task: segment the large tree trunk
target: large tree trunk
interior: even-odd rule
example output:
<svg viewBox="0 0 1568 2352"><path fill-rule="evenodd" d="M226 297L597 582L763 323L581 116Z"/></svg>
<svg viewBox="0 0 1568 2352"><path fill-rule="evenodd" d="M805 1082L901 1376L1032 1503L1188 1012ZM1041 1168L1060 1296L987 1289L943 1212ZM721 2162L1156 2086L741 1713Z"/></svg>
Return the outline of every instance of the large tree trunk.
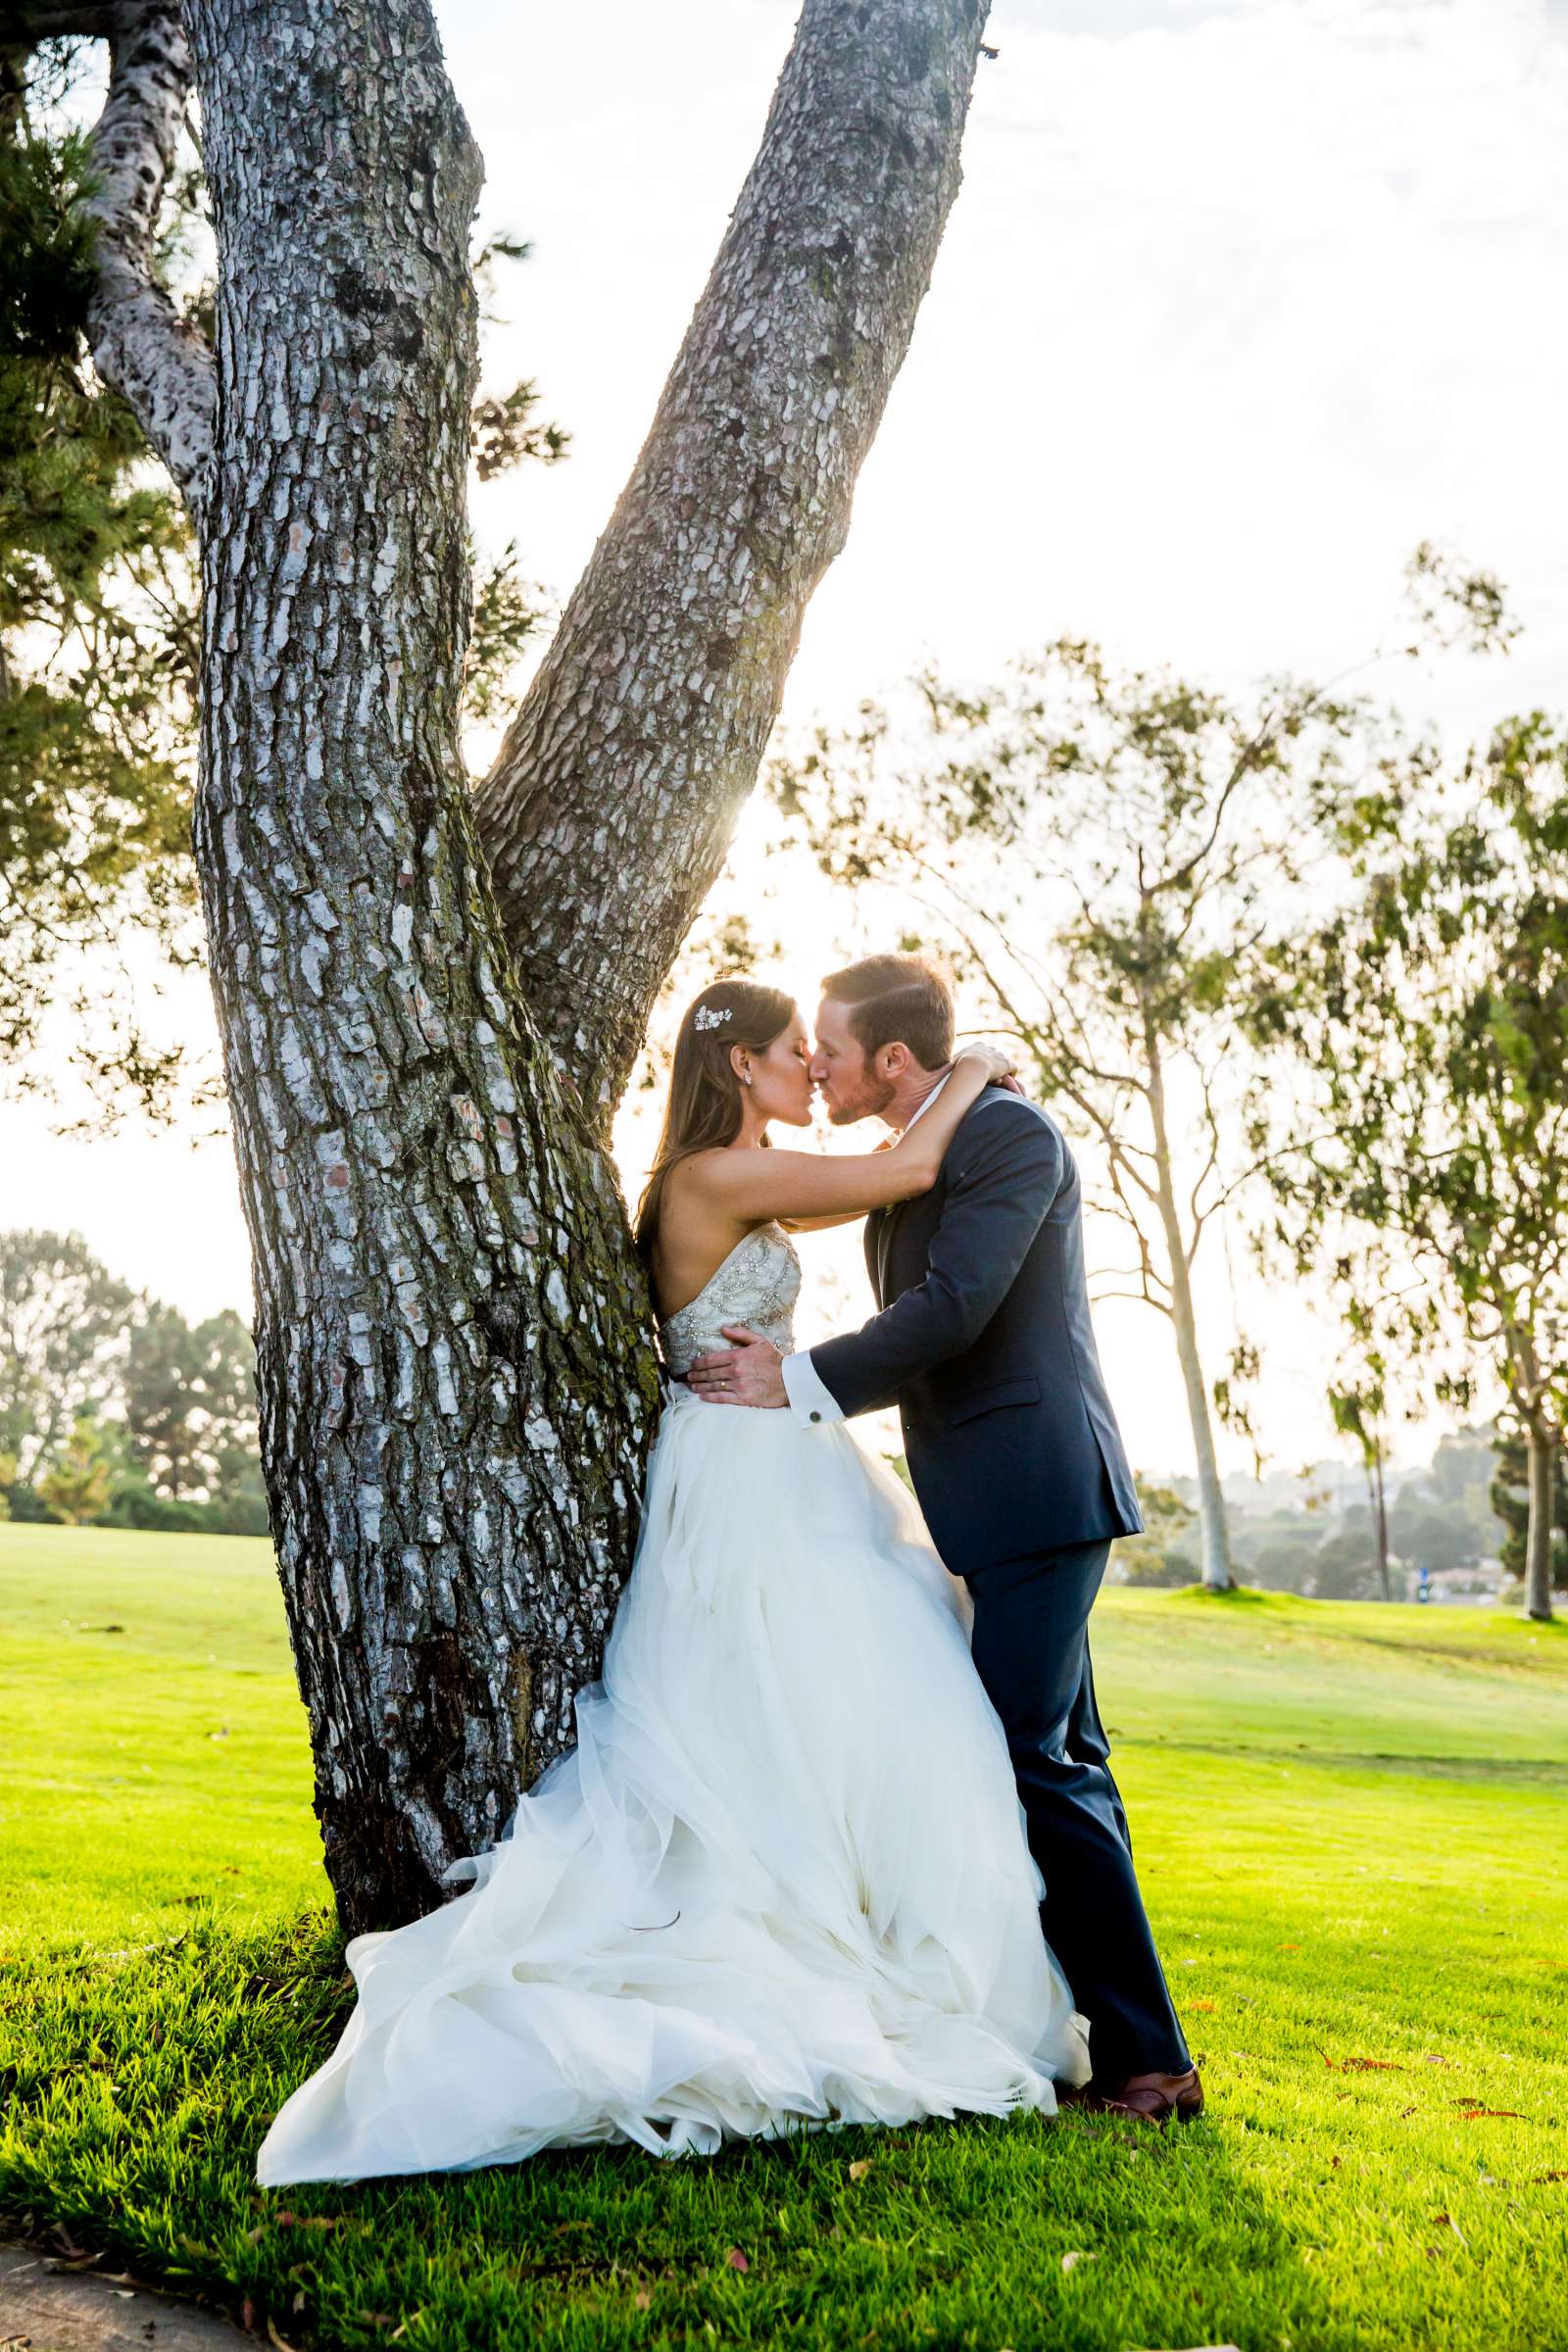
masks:
<svg viewBox="0 0 1568 2352"><path fill-rule="evenodd" d="M1553 1618L1552 1567L1555 1470L1560 1435L1544 1423L1532 1419L1526 1429L1529 1505L1526 1542L1525 1607L1530 1619L1547 1623Z"/></svg>
<svg viewBox="0 0 1568 2352"><path fill-rule="evenodd" d="M476 850L457 729L468 608L464 505L476 318L466 251L481 171L423 5L373 0L204 0L190 10L219 245L218 425L204 555L203 759L195 836L242 1191L254 1250L264 1461L300 1684L311 1717L327 1867L352 1931L427 1908L448 1862L493 1840L533 1762L568 1738L571 1692L591 1675L627 1554L653 1395L642 1290L602 1156L573 1128L547 1055L518 1020L504 941Z"/></svg>
<svg viewBox="0 0 1568 2352"><path fill-rule="evenodd" d="M760 757L810 587L845 535L852 483L909 332L952 193L984 0L808 0L760 159L640 464L500 767L488 807L510 927L553 1051L528 1018L475 842L456 730L467 600L463 502L475 318L466 250L479 169L422 0L189 0L220 251L217 388L167 315L167 383L156 370L157 306L130 301L180 116L186 65L170 0L118 0L49 28L111 30L117 171L105 184L106 298L95 356L127 381L203 525L203 767L195 834L256 1284L264 1458L333 1886L351 1931L426 1907L452 1858L490 1842L530 1775L569 1740L571 1692L591 1676L629 1553L655 1394L644 1292L612 1176L575 1102L603 1129L665 967L705 891Z"/></svg>
<svg viewBox="0 0 1568 2352"><path fill-rule="evenodd" d="M1191 1280L1190 1253L1175 1194L1174 1168L1165 1112L1162 1058L1152 1026L1145 1034L1159 1212L1170 1267L1170 1310L1195 1450L1198 1491L1202 1584L1213 1591L1231 1591L1235 1582L1229 1543L1228 1524L1214 1444L1208 1393L1202 1372Z"/></svg>

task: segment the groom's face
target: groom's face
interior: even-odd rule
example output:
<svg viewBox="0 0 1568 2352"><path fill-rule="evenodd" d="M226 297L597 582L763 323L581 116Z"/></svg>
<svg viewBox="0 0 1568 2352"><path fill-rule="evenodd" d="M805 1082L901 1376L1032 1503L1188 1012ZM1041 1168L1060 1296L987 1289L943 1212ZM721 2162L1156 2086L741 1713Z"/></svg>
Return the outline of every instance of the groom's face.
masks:
<svg viewBox="0 0 1568 2352"><path fill-rule="evenodd" d="M883 1113L894 1101L897 1089L875 1069L850 1026L851 1006L824 997L817 1009L815 1046L809 1066L810 1077L819 1092L832 1125L847 1124Z"/></svg>

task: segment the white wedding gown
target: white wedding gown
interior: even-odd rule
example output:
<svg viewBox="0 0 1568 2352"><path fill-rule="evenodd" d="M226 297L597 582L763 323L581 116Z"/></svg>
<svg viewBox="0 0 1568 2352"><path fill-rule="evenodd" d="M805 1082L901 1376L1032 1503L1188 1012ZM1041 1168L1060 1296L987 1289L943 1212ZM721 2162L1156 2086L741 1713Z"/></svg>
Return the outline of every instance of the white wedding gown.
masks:
<svg viewBox="0 0 1568 2352"><path fill-rule="evenodd" d="M651 1462L642 1542L609 1640L602 1681L577 1696L577 1746L541 1777L496 1848L458 1868L474 1889L396 1932L360 1936L347 1948L360 1998L334 2053L283 2105L258 2156L264 2184L479 2167L564 2145L630 2140L661 2156L715 2149L723 2139L848 2122L893 2125L963 2111L1054 2110L1054 2082L1088 2079L1087 2031L1039 1929L1040 1879L1027 1847L1005 1741L968 1657L964 1594L939 1563L905 1489L840 1426L807 1430L788 1412L709 1405L680 1388L665 1408ZM721 1324L745 1321L787 1348L800 1263L779 1227L751 1234L663 1333L673 1371L719 1345Z"/></svg>

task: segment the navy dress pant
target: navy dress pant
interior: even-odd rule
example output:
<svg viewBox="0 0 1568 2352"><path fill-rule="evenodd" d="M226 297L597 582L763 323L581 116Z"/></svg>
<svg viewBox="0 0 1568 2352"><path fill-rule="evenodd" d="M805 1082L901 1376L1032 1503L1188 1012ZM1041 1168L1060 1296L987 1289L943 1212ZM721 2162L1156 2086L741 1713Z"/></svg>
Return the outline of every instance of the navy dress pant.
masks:
<svg viewBox="0 0 1568 2352"><path fill-rule="evenodd" d="M1182 2073L1192 2064L1156 1952L1135 1874L1125 1812L1108 1764L1108 1746L1096 1702L1086 1624L1108 1559L1109 1543L1098 1542L1049 1550L976 1569L965 1578L974 1603L973 1655L976 1669L1007 1736L1031 1849L1045 1880L1042 1928L1090 2025L1090 2055L1097 2086L1111 2090L1135 2073Z"/></svg>

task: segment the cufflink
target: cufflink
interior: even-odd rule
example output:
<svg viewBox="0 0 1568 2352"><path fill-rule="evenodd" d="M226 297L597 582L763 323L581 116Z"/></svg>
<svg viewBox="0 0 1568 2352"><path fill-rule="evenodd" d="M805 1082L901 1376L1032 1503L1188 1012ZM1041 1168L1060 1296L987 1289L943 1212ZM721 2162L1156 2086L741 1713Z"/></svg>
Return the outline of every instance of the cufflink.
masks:
<svg viewBox="0 0 1568 2352"><path fill-rule="evenodd" d="M809 1415L809 1419L811 1423L816 1424L820 1423L822 1417L819 1410L812 1410Z"/></svg>

